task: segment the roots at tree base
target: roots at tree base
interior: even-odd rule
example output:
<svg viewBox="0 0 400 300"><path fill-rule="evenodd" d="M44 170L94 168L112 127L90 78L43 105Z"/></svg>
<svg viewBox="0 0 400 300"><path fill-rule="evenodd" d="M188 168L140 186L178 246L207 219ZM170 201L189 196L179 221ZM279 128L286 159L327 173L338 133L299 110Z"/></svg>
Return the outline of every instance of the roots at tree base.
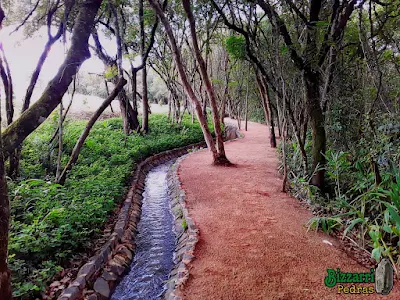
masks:
<svg viewBox="0 0 400 300"><path fill-rule="evenodd" d="M214 161L213 164L213 165L220 166L228 166L226 167L234 166L234 164L233 164L227 159L225 155L217 157Z"/></svg>

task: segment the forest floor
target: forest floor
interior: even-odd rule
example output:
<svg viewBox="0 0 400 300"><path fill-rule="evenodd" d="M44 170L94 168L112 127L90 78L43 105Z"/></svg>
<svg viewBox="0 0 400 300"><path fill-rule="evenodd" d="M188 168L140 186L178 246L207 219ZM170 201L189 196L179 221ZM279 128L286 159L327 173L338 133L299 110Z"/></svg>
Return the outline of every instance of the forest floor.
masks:
<svg viewBox="0 0 400 300"><path fill-rule="evenodd" d="M181 164L179 174L186 197L188 209L200 232L200 237L195 252L195 258L190 267L190 279L180 293L184 299L327 299L354 298L368 296L363 294L349 295L339 294L337 286L329 288L324 285L324 279L327 275L327 269L339 269L343 272L369 272L339 248L340 242L334 238L321 232L308 231L305 225L313 214L297 200L282 192L282 180L277 172L278 160L276 150L269 147L268 128L264 125L250 123L248 132L242 131L244 138L226 144L226 154L235 167L216 167L211 164L211 154L207 151L199 151L188 156ZM400 289L397 283L391 293L385 297L375 294L369 295L371 299L400 299ZM373 284L355 283L356 287L373 287ZM352 284L342 284L348 288Z"/></svg>

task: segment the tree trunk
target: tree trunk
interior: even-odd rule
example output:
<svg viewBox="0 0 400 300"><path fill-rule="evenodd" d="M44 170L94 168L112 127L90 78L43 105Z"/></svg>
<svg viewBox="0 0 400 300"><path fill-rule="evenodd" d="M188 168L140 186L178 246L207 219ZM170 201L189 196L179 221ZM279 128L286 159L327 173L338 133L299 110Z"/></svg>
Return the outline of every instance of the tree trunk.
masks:
<svg viewBox="0 0 400 300"><path fill-rule="evenodd" d="M107 80L105 78L104 82L107 96L109 96L110 92L109 91ZM114 112L111 102L110 104L110 109L113 114Z"/></svg>
<svg viewBox="0 0 400 300"><path fill-rule="evenodd" d="M268 108L270 119L270 145L272 148L276 148L277 146L275 131L274 121L271 104L271 100L269 95L269 91L268 88L267 88L265 96L266 101L266 105Z"/></svg>
<svg viewBox="0 0 400 300"><path fill-rule="evenodd" d="M172 96L170 91L168 99L168 116L167 114L168 121L171 117L171 112L172 100Z"/></svg>
<svg viewBox="0 0 400 300"><path fill-rule="evenodd" d="M140 44L142 60L142 63L144 66L142 70L142 101L143 109L142 124L142 128L143 132L147 134L149 130L149 126L148 121L149 112L148 105L149 107L148 98L147 77L146 62L144 57L145 55L145 40L146 38L144 24L144 13L143 4L144 0L139 0L139 12L140 34L141 42Z"/></svg>
<svg viewBox="0 0 400 300"><path fill-rule="evenodd" d="M2 45L0 45L0 47L3 58L0 57L0 72L1 78L3 82L5 92L6 100L5 98L6 110L7 125L10 125L12 123L14 114L13 93L13 86L11 74L7 59ZM5 68L3 65L3 59L4 60Z"/></svg>
<svg viewBox="0 0 400 300"><path fill-rule="evenodd" d="M58 143L58 153L56 171L56 180L57 182L61 174L61 167L62 169L61 163L63 147L63 103L61 100L60 104L59 113L59 124L58 129L59 127L59 131L58 138L59 136Z"/></svg>
<svg viewBox="0 0 400 300"><path fill-rule="evenodd" d="M276 139L274 122L274 118L272 106L269 91L269 86L267 80L266 81L263 77L261 83L264 87L265 97L267 111L269 115L270 125L270 145L272 148L276 148L277 144Z"/></svg>
<svg viewBox="0 0 400 300"><path fill-rule="evenodd" d="M147 80L147 71L145 66L142 70L142 87L143 85L142 94L143 113L142 120L142 129L144 133L148 133L149 131L149 125L148 121L149 113L148 91Z"/></svg>
<svg viewBox="0 0 400 300"><path fill-rule="evenodd" d="M7 262L8 258L8 235L9 227L10 211L8 193L6 177L5 170L5 164L1 129L0 132L0 299L5 300L12 300L11 290L10 273ZM1 123L1 107L0 109L0 125Z"/></svg>
<svg viewBox="0 0 400 300"><path fill-rule="evenodd" d="M57 183L64 185L67 174L72 168L78 159L79 154L84 144L84 143L96 121L104 111L117 96L127 82L124 78L121 78L111 93L98 109L96 111L88 122L84 130L78 140L73 150L68 162L57 181Z"/></svg>
<svg viewBox="0 0 400 300"><path fill-rule="evenodd" d="M318 74L309 72L309 73L304 72L304 77L306 88L307 106L312 132L312 142L313 176L311 182L312 185L322 188L324 184L324 176L325 170L323 168L326 161L324 154L326 149L326 134L324 124L324 117L320 103L319 78Z"/></svg>
<svg viewBox="0 0 400 300"><path fill-rule="evenodd" d="M202 108L200 103L193 90L189 83L189 81L185 72L182 60L181 53L177 46L175 38L171 27L168 20L165 15L163 11L159 5L157 0L148 0L156 12L164 26L169 39L173 54L176 64L182 83L191 101L195 108L196 114L202 129L205 140L207 144L208 148L212 153L214 162L218 161L218 155L213 138L209 129L205 118L202 112Z"/></svg>
<svg viewBox="0 0 400 300"><path fill-rule="evenodd" d="M264 85L258 74L256 74L256 79L261 96L261 99L265 117L267 125L269 125L270 129L270 145L272 148L276 148L276 139L275 134L274 123L272 117L271 110L269 104L270 102L268 90L265 90L269 88L265 86Z"/></svg>
<svg viewBox="0 0 400 300"><path fill-rule="evenodd" d="M221 124L224 124L224 120L226 111L226 99L228 98L229 92L229 76L228 67L229 59L229 55L226 56L225 65L225 75L224 92L222 100L221 109Z"/></svg>
<svg viewBox="0 0 400 300"><path fill-rule="evenodd" d="M32 75L29 86L28 87L25 96L23 104L22 111L23 112L28 109L30 105L30 101L35 87L44 63L46 60L52 46L55 42L56 40L50 39L46 44L44 50L41 55L38 62L36 67Z"/></svg>
<svg viewBox="0 0 400 300"><path fill-rule="evenodd" d="M288 179L288 170L286 152L286 147L287 129L287 121L286 117L283 117L284 121L283 119L282 132L283 132L282 141L282 152L284 168L284 173L283 175L284 177L282 185L282 192L286 192L286 188Z"/></svg>
<svg viewBox="0 0 400 300"><path fill-rule="evenodd" d="M62 121L61 125L63 124L67 116L72 105L73 100L75 92L75 86L73 92L73 93L71 97L70 101L66 110L62 117ZM60 129L59 126L58 126L56 130L53 134L48 144L51 144L57 136Z"/></svg>
<svg viewBox="0 0 400 300"><path fill-rule="evenodd" d="M206 64L201 54L200 49L198 43L195 25L195 20L191 8L190 0L182 0L183 5L189 21L194 51L195 55L200 67L200 71L203 82L204 81L206 89L212 112L213 118L214 128L216 135L218 158L214 163L220 164L231 164L226 157L223 140L223 136L218 109L215 92L212 86L211 81L208 75L207 70ZM207 97L204 98L207 99Z"/></svg>
<svg viewBox="0 0 400 300"><path fill-rule="evenodd" d="M138 114L136 110L134 110L131 104L124 88L120 91L120 92L118 96L122 118L123 118L124 127L124 131L127 135L128 134L133 130L134 131L138 131L140 127L140 126L138 118ZM113 79L114 84L117 84L118 77Z"/></svg>
<svg viewBox="0 0 400 300"><path fill-rule="evenodd" d="M249 91L250 73L250 63L249 65L247 79L246 91L245 106L245 131L249 130L248 129L248 105Z"/></svg>
<svg viewBox="0 0 400 300"><path fill-rule="evenodd" d="M14 122L4 131L3 135L4 151L4 155L8 156L15 148L19 146L26 137L36 129L39 125L43 123L50 114L59 104L73 79L83 62L91 56L88 47L88 41L93 25L95 17L102 1L100 0L89 0L82 3L80 7L79 12L76 18L72 36L71 46L66 57L57 74L49 83L39 100L27 110Z"/></svg>

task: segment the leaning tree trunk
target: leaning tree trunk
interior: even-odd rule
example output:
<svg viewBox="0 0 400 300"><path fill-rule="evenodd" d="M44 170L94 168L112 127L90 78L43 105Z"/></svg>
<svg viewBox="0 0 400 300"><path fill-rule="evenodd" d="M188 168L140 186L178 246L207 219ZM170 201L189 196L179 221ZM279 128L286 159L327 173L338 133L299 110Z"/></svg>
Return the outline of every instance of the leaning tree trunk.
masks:
<svg viewBox="0 0 400 300"><path fill-rule="evenodd" d="M64 185L67 174L72 168L78 159L79 155L84 143L96 121L104 111L117 96L127 82L124 78L121 78L111 93L102 104L96 111L88 122L84 130L78 140L73 150L68 162L57 181L57 183Z"/></svg>
<svg viewBox="0 0 400 300"><path fill-rule="evenodd" d="M189 21L194 51L195 55L200 67L200 71L203 82L204 81L212 112L213 118L214 128L216 135L218 157L215 163L220 164L225 164L230 163L226 157L224 146L223 137L217 103L216 99L215 92L212 86L211 81L208 75L207 70L206 64L201 54L200 49L198 43L195 24L195 20L191 8L190 0L182 0L183 5ZM205 96L205 101L207 98Z"/></svg>
<svg viewBox="0 0 400 300"><path fill-rule="evenodd" d="M88 0L82 3L75 21L72 37L71 46L66 57L57 74L49 83L39 100L26 111L4 131L3 135L4 151L4 155L7 156L17 147L21 144L24 139L36 129L39 125L43 123L50 114L59 104L73 79L83 62L90 57L88 45L88 40L93 26L94 20L102 1L100 0Z"/></svg>
<svg viewBox="0 0 400 300"><path fill-rule="evenodd" d="M191 101L195 108L196 114L202 129L203 134L209 150L212 152L214 162L218 161L218 155L217 150L206 120L202 112L202 108L200 103L193 90L189 83L189 81L185 72L183 64L180 50L179 50L171 27L169 21L166 17L157 0L148 0L156 12L164 26L171 45L172 50L173 54L180 77L183 85Z"/></svg>

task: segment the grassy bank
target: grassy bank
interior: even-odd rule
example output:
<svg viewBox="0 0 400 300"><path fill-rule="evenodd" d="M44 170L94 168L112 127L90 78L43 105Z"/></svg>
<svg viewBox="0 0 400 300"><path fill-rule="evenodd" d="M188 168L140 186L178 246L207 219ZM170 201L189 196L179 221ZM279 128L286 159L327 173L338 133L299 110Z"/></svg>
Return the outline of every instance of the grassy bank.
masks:
<svg viewBox="0 0 400 300"><path fill-rule="evenodd" d="M190 118L185 118L181 126L170 124L165 116L161 115L150 116L151 132L145 136L136 135L124 136L122 129L122 121L118 119L110 119L96 123L87 140L77 163L68 177L65 186L54 184L55 164L58 149L51 149L49 141L56 127L57 119L52 119L47 121L25 141L22 153L21 170L21 178L16 182L9 181L9 189L12 218L9 251L9 261L12 274L14 297L26 299L31 298L43 291L51 278L62 269L61 266L77 252L85 250L85 245L100 229L121 200L127 188L128 180L136 162L153 154L201 141L203 137L199 124L191 124ZM77 139L85 126L86 121L69 120L66 124L64 131L63 156L62 160L65 165Z"/></svg>

